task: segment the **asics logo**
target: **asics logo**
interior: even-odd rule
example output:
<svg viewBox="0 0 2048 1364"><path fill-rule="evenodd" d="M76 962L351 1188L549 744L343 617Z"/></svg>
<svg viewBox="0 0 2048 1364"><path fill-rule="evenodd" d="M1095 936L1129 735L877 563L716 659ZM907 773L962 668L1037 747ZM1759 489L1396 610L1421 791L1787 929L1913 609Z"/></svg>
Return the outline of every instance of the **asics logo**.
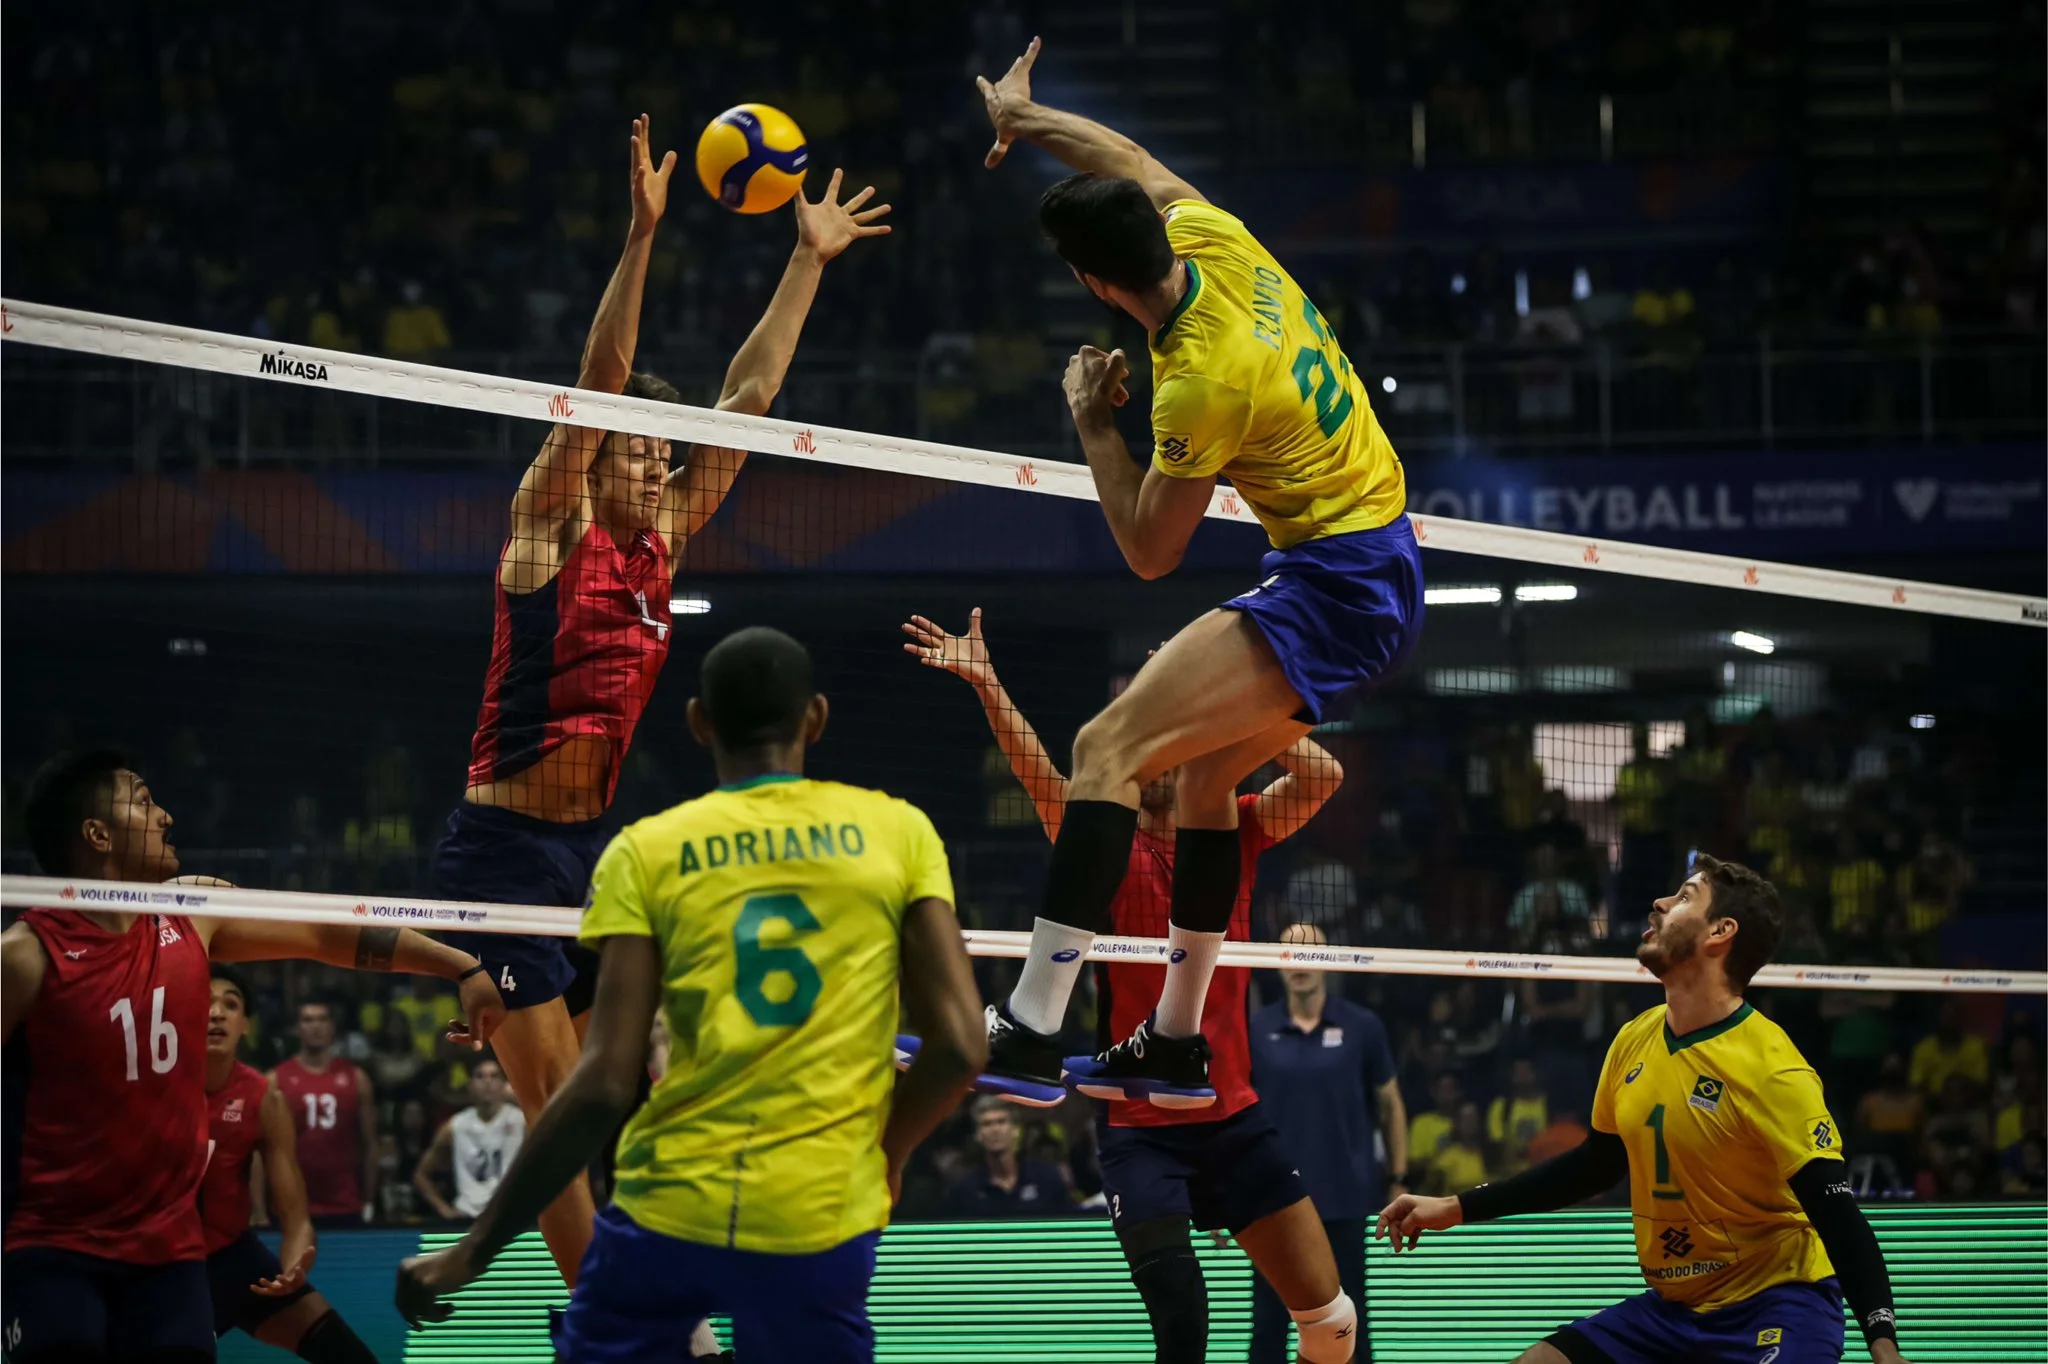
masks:
<svg viewBox="0 0 2048 1364"><path fill-rule="evenodd" d="M1051 960L1057 963L1067 963L1076 960L1081 954L1078 949L1069 948L1058 950L1052 954Z"/></svg>
<svg viewBox="0 0 2048 1364"><path fill-rule="evenodd" d="M1177 948L1172 950L1169 957L1169 964L1178 964L1186 958L1187 954L1186 949L1181 949Z"/></svg>

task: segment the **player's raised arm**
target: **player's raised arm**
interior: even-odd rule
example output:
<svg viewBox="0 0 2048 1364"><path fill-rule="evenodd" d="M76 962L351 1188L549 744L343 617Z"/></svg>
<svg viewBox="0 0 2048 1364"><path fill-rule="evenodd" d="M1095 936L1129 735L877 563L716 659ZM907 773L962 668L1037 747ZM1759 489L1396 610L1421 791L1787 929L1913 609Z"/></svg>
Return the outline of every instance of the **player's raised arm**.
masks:
<svg viewBox="0 0 2048 1364"><path fill-rule="evenodd" d="M450 1037L479 1047L488 1041L506 1015L498 988L474 956L414 931L397 927L307 924L268 920L200 918L193 919L214 961L228 963L264 960L302 959L350 969L435 976L456 985L467 1028L451 1028Z"/></svg>
<svg viewBox="0 0 2048 1364"><path fill-rule="evenodd" d="M886 235L893 229L878 221L892 210L889 203L865 207L876 191L867 185L843 204L838 201L844 172L836 169L821 199L813 204L799 191L794 197L798 242L766 310L728 367L716 409L765 416L781 388L815 297L823 267L859 238ZM662 532L672 547L695 532L713 515L729 491L746 456L745 451L716 447L693 447L682 468L672 474L662 505Z"/></svg>
<svg viewBox="0 0 2048 1364"><path fill-rule="evenodd" d="M969 632L954 636L923 616L914 616L901 628L910 639L903 648L926 665L947 670L971 684L981 702L989 727L1015 775L1031 799L1049 838L1057 838L1065 806L1067 782L1027 718L1022 714L998 678L981 632L981 607L971 611Z"/></svg>
<svg viewBox="0 0 2048 1364"><path fill-rule="evenodd" d="M1202 194L1155 159L1132 139L1094 121L1037 103L1031 98L1030 75L1042 45L1036 36L999 82L976 77L995 131L995 140L984 161L992 169L1004 159L1012 142L1019 139L1038 146L1077 171L1136 180L1158 208L1187 199L1207 202Z"/></svg>
<svg viewBox="0 0 2048 1364"><path fill-rule="evenodd" d="M446 1319L452 1308L441 1299L472 1282L519 1233L534 1225L539 1214L587 1166L633 1105L645 1066L652 1021L661 997L661 959L654 938L638 934L620 934L602 939L600 973L589 1027L576 1068L533 1124L504 1178L468 1234L448 1250L405 1260L398 1270L397 1309L413 1325Z"/></svg>
<svg viewBox="0 0 2048 1364"><path fill-rule="evenodd" d="M657 168L651 157L649 119L644 114L635 120L629 142L629 178L632 209L627 244L601 299L584 350L576 387L607 393L622 393L632 370L646 273L656 227L665 210L669 180L676 163L676 152L668 151ZM514 536L543 536L575 510L586 496L585 478L604 434L594 429L558 425L552 429L539 455L525 475L513 502Z"/></svg>
<svg viewBox="0 0 2048 1364"><path fill-rule="evenodd" d="M1312 739L1305 736L1275 758L1284 774L1265 788L1255 804L1260 825L1276 843L1298 832L1338 790L1344 779L1344 770L1336 758Z"/></svg>
<svg viewBox="0 0 2048 1364"><path fill-rule="evenodd" d="M315 1259L316 1245L303 1174L296 1157L296 1134L287 1102L274 1080L269 1083L260 1106L261 1138L261 1163L268 1192L268 1206L282 1235L277 1256L284 1270L278 1277L258 1281L253 1290L265 1296L285 1296L302 1287Z"/></svg>

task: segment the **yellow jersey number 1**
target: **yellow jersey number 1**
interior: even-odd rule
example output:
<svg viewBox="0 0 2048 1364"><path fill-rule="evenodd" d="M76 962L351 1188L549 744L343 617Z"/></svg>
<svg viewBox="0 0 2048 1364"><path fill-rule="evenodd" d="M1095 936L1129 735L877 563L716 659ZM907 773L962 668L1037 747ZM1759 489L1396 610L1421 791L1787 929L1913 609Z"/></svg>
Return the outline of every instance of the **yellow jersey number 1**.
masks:
<svg viewBox="0 0 2048 1364"><path fill-rule="evenodd" d="M808 1019L823 985L817 967L799 947L792 945L764 947L761 941L763 929L770 921L781 920L792 939L820 930L821 925L801 897L791 892L748 897L734 925L735 995L755 1024L762 1027L795 1026ZM790 977L791 989L782 999L771 998L766 987L769 977L779 973Z"/></svg>
<svg viewBox="0 0 2048 1364"><path fill-rule="evenodd" d="M1339 349L1334 367L1328 352L1333 343L1331 332L1311 301L1304 295L1302 316L1320 344L1315 347L1301 346L1293 363L1292 372L1303 400L1313 404L1319 429L1326 438L1333 437L1351 415L1354 403L1347 389L1352 367Z"/></svg>

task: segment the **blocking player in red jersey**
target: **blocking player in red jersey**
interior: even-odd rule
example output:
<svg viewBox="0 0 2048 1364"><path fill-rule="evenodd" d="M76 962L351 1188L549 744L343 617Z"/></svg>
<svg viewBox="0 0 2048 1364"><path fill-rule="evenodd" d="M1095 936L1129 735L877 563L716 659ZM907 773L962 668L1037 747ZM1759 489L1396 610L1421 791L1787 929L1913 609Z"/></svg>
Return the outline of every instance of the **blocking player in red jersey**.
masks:
<svg viewBox="0 0 2048 1364"><path fill-rule="evenodd" d="M611 803L624 758L669 648L671 584L684 544L719 508L746 456L738 450L697 447L672 470L669 441L566 425L554 426L512 500L510 532L498 566L493 648L465 791L432 858L429 883L440 898L560 906L583 906L592 870L610 835L598 825ZM513 1011L495 1051L530 1125L573 1069L590 1008L596 959L555 937L449 934L447 940L479 955ZM764 416L781 386L826 264L859 238L885 234L888 204L866 208L872 187L839 203L841 176L836 170L820 202L795 196L798 243L766 312L730 364L716 408ZM632 369L644 279L676 158L671 151L655 166L645 115L633 124L630 164L631 222L624 252L597 309L576 385L658 403L681 401L671 384ZM586 1182L574 1181L540 1218L540 1228L564 1279L573 1287L595 1212Z"/></svg>
<svg viewBox="0 0 2048 1364"><path fill-rule="evenodd" d="M1355 1329L1355 1308L1344 1294L1328 1239L1296 1168L1252 1088L1246 1013L1249 968L1218 967L1204 996L1201 1026L1215 1099L1190 1108L1110 1097L1099 1125L1101 1173L1115 1228L1151 1322L1160 1364L1203 1360L1207 1341L1206 1287L1190 1241L1189 1228L1228 1230L1302 1326L1340 1339ZM1068 782L996 676L976 608L966 635L954 636L920 615L905 623L906 650L925 664L954 673L974 686L994 736L1039 814L1049 838L1057 838ZM1249 910L1258 854L1297 832L1342 784L1343 771L1333 756L1306 737L1277 758L1284 774L1259 794L1237 797L1241 876L1226 937L1241 941L1250 937ZM1113 931L1122 936L1166 937L1172 900L1177 783L1186 775L1170 773L1141 789L1139 826L1124 879L1112 905ZM1164 964L1097 963L1103 1043L1137 1034L1157 1006L1167 973ZM1081 1093L1092 1093L1088 1077L1076 1072L1069 1081ZM1213 770L1238 770L1228 761Z"/></svg>
<svg viewBox="0 0 2048 1364"><path fill-rule="evenodd" d="M316 1254L315 1234L307 1203L307 1189L297 1156L294 1125L284 1096L264 1074L238 1060L238 1049L249 1030L247 986L229 967L212 967L206 1043L206 1081L211 1151L199 1195L216 1335L236 1329L316 1364L374 1364L375 1357L328 1301L306 1282ZM273 1253L251 1228L253 1166L260 1150L271 1215L281 1232L279 1253Z"/></svg>
<svg viewBox="0 0 2048 1364"><path fill-rule="evenodd" d="M203 908L205 893L162 886L179 871L168 814L126 757L110 749L53 758L32 778L22 812L37 865L48 875L139 883L133 891L72 890L63 902L92 908L32 908L0 937L0 1040L12 1049L5 1070L19 1097L7 1106L11 1198L0 1259L0 1314L12 1364L137 1359L170 1363L213 1358L214 1339L197 1197L209 1143L202 1049L210 1002L209 961L301 958L363 969L433 974L458 983L466 1020L451 1034L481 1044L503 1018L503 1001L474 958L409 930L215 918L166 910Z"/></svg>
<svg viewBox="0 0 2048 1364"><path fill-rule="evenodd" d="M323 1228L360 1225L370 1220L377 1200L377 1131L374 1087L366 1071L334 1051L336 1029L331 1005L324 1000L305 1000L298 1009L299 1052L274 1068L268 1076L282 1095L297 1136L299 1167L305 1172L307 1204L315 1223Z"/></svg>

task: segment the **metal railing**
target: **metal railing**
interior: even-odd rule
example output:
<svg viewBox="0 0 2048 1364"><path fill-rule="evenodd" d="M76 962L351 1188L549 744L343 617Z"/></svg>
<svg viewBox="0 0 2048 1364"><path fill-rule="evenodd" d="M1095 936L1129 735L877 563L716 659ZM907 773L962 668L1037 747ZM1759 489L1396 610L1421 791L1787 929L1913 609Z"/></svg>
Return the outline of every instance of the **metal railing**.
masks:
<svg viewBox="0 0 2048 1364"><path fill-rule="evenodd" d="M1807 338L1788 344L1767 333L1737 344L1639 340L1556 347L1463 344L1350 349L1375 411L1404 455L1535 452L1971 443L2038 439L2048 413L2042 337L2022 334ZM0 371L0 435L8 461L77 463L142 470L188 466L334 468L431 463L509 465L528 459L540 436L540 424L220 375L8 347ZM1052 370L1021 380L963 336L959 345L915 351L813 354L800 358L776 410L825 425L908 433L1043 458L1080 457ZM561 374L562 358L500 353L447 356L454 367L510 375ZM649 359L693 398L716 389L723 358L682 355ZM1142 412L1145 377L1131 385Z"/></svg>

